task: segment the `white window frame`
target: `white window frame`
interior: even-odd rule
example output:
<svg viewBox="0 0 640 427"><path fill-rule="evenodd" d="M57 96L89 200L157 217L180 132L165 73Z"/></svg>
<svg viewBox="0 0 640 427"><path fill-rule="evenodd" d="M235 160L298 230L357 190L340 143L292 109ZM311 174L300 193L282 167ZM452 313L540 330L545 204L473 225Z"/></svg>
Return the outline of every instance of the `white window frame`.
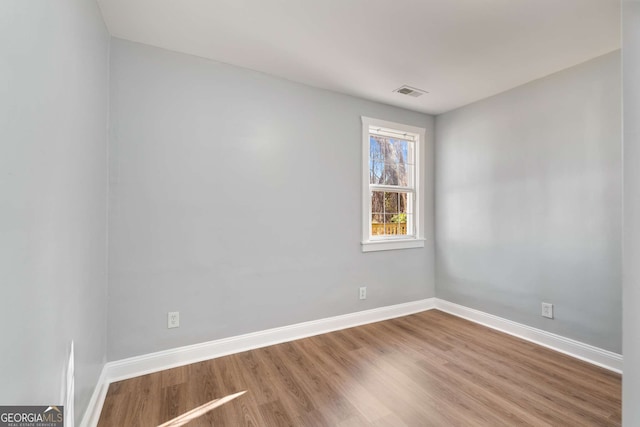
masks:
<svg viewBox="0 0 640 427"><path fill-rule="evenodd" d="M423 157L426 132L423 128L362 116L362 239L361 243L363 252L416 248L424 247L425 243L422 217L424 210L424 196L422 186L422 180L424 176L424 161ZM370 148L370 128L375 128L398 133L407 133L412 135L416 140L414 145L415 149L413 217L414 223L414 231L413 235L393 236L371 236L371 202L372 186L370 182L370 168L369 164ZM392 187L388 187L390 191L394 191Z"/></svg>

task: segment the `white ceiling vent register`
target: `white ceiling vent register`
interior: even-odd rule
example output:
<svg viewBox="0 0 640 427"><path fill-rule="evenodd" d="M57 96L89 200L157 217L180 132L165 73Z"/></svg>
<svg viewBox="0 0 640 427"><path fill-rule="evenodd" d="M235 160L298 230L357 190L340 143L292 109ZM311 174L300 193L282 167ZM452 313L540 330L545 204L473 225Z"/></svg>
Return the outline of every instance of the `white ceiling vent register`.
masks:
<svg viewBox="0 0 640 427"><path fill-rule="evenodd" d="M428 92L420 89L405 85L404 85L399 88L393 91L395 92L413 97L418 97L428 93Z"/></svg>

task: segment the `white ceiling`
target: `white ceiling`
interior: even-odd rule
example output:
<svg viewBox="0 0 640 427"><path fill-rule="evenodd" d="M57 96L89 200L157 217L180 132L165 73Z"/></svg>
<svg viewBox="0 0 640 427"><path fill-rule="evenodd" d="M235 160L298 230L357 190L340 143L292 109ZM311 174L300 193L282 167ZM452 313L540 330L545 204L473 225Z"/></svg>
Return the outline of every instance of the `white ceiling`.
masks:
<svg viewBox="0 0 640 427"><path fill-rule="evenodd" d="M113 36L245 67L306 84L427 113L441 113L506 90L620 48L620 0L98 0L108 27ZM391 92L404 84L426 90L429 94L415 98Z"/></svg>

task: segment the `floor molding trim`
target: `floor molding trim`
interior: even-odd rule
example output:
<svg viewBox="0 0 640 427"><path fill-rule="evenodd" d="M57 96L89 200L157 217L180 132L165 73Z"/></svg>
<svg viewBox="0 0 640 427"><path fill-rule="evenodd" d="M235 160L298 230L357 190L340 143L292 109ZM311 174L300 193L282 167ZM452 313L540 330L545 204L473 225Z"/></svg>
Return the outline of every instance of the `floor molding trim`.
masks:
<svg viewBox="0 0 640 427"><path fill-rule="evenodd" d="M110 383L106 377L107 371L105 365L102 370L95 388L81 422L80 423L80 427L92 427L97 426Z"/></svg>
<svg viewBox="0 0 640 427"><path fill-rule="evenodd" d="M378 308L271 329L167 350L110 362L105 365L81 424L82 427L93 427L97 425L109 384L115 382L159 371L245 351L357 326L412 314L435 308L435 297L416 301Z"/></svg>
<svg viewBox="0 0 640 427"><path fill-rule="evenodd" d="M240 352L312 336L338 330L407 315L435 308L435 298L428 299L378 308L275 328L217 340L167 350L107 363L106 368L108 381L113 382L167 369Z"/></svg>
<svg viewBox="0 0 640 427"><path fill-rule="evenodd" d="M622 373L622 355L493 315L437 298L431 298L423 300L383 307L266 330L148 354L107 363L103 369L80 426L85 427L95 427L98 422L110 383L159 371L245 351L366 324L426 311L434 308L574 357L615 372Z"/></svg>
<svg viewBox="0 0 640 427"><path fill-rule="evenodd" d="M520 338L604 368L622 374L623 364L623 356L619 354L552 333L515 322L493 315L444 300L436 298L435 308L448 313Z"/></svg>

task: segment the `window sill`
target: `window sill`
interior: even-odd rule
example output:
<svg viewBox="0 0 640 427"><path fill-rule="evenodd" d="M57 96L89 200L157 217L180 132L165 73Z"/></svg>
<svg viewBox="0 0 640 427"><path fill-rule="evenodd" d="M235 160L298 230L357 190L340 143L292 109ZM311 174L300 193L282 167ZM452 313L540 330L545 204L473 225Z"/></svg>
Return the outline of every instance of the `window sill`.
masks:
<svg viewBox="0 0 640 427"><path fill-rule="evenodd" d="M415 239L405 239L391 240L369 241L365 241L361 242L362 246L362 252L371 252L376 251L395 250L402 249L421 248L425 246L425 238L417 238Z"/></svg>

